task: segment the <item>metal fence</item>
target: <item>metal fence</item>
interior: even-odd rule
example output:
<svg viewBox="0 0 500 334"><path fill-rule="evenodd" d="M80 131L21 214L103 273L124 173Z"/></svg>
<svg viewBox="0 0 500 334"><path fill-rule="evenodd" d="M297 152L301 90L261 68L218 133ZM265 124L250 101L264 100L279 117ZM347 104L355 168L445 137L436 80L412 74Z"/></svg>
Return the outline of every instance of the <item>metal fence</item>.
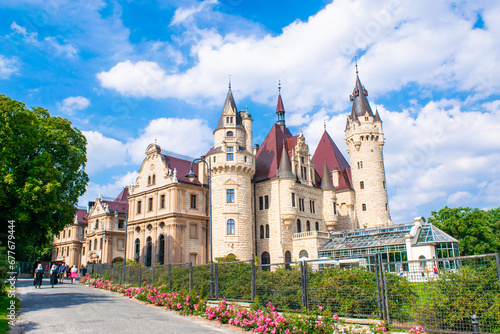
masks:
<svg viewBox="0 0 500 334"><path fill-rule="evenodd" d="M316 310L329 307L334 313L345 316L381 318L387 321L395 329L408 329L421 324L427 332L458 333L471 332L500 333L500 263L498 254L440 259L394 262L383 262L380 253L348 259L336 260L327 259L264 265L257 265L252 261L226 262L193 266L189 263L185 263L146 267L140 265L128 266L100 264L89 265L89 273L96 273L107 276L116 283L138 286L145 284L164 285L172 290L189 289L201 295L215 299L255 302L265 305L269 302L280 310ZM471 319L474 314L478 319ZM213 281L211 293L211 276Z"/></svg>

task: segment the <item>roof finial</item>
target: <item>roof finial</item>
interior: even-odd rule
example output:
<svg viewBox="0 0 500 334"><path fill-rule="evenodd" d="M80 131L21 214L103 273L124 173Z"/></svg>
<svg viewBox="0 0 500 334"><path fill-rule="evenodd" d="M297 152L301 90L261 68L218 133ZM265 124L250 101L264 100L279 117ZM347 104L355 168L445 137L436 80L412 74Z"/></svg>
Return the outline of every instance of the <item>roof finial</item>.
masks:
<svg viewBox="0 0 500 334"><path fill-rule="evenodd" d="M231 76L229 73L229 90L231 90Z"/></svg>
<svg viewBox="0 0 500 334"><path fill-rule="evenodd" d="M326 120L324 120L324 131L326 131Z"/></svg>
<svg viewBox="0 0 500 334"><path fill-rule="evenodd" d="M278 91L279 89L279 95L281 91L281 81L279 78Z"/></svg>
<svg viewBox="0 0 500 334"><path fill-rule="evenodd" d="M157 145L157 138L155 135L154 140L155 145Z"/></svg>
<svg viewBox="0 0 500 334"><path fill-rule="evenodd" d="M246 104L246 106L245 111L248 112L248 104Z"/></svg>
<svg viewBox="0 0 500 334"><path fill-rule="evenodd" d="M355 65L356 73L358 76L358 70L357 59L357 55L355 52Z"/></svg>

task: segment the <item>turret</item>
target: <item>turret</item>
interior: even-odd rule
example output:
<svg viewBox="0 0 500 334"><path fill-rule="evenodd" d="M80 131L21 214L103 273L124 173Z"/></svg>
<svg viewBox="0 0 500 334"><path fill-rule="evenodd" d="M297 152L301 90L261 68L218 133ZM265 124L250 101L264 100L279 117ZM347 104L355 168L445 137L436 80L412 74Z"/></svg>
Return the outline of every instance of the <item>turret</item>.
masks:
<svg viewBox="0 0 500 334"><path fill-rule="evenodd" d="M367 99L368 93L365 87L361 84L356 65L356 83L350 99L352 103L351 113L348 117L345 131L347 148L350 158L352 181L356 200L355 209L358 220L359 228L370 227L391 223L388 205L383 154L384 136L382 128L382 122L378 110L374 115Z"/></svg>

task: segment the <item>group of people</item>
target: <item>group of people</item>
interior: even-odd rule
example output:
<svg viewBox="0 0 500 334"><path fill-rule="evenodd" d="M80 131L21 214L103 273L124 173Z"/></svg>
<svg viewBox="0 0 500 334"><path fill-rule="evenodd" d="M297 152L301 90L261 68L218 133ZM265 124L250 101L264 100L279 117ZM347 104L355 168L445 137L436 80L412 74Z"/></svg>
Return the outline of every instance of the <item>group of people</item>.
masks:
<svg viewBox="0 0 500 334"><path fill-rule="evenodd" d="M55 284L61 283L61 285L64 281L65 276L68 276L71 280L72 284L74 284L76 279L78 275L78 269L75 264L71 268L63 264L58 268L54 263L50 270L50 283L53 289ZM34 284L35 288L40 288L42 284L44 274L44 270L42 264L39 264L34 273Z"/></svg>

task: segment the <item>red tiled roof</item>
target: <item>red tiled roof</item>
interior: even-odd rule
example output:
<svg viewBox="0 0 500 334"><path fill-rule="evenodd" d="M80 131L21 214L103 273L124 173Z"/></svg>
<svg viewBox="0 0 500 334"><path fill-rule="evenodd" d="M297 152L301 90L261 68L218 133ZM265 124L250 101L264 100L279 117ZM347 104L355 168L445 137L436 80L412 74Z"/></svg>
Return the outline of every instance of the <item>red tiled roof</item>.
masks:
<svg viewBox="0 0 500 334"><path fill-rule="evenodd" d="M313 156L313 162L317 173L322 179L324 161L326 161L329 173L336 167L340 172L339 185L336 190L352 189L350 178L350 167L348 163L332 139L325 130Z"/></svg>
<svg viewBox="0 0 500 334"><path fill-rule="evenodd" d="M120 193L115 199L114 201L124 202L128 202L127 201L129 194L128 187L124 187L124 188Z"/></svg>
<svg viewBox="0 0 500 334"><path fill-rule="evenodd" d="M163 154L164 160L166 162L170 165L170 169L175 170L176 168L177 174L176 174L178 181L193 184L200 185L199 179L197 177L192 183L185 175L190 172L191 161L186 160L178 158ZM193 172L198 175L198 163L193 163Z"/></svg>
<svg viewBox="0 0 500 334"><path fill-rule="evenodd" d="M77 209L76 212L77 220L78 224L87 224L87 220L86 218L87 214L87 210L85 209Z"/></svg>
<svg viewBox="0 0 500 334"><path fill-rule="evenodd" d="M274 124L259 149L256 156L256 172L254 176L254 181L257 182L272 178L277 176L277 170L278 164L281 158L283 143L287 146L287 150L290 151L287 141L292 137L290 131L283 125ZM292 153L288 153L290 157Z"/></svg>
<svg viewBox="0 0 500 334"><path fill-rule="evenodd" d="M128 207L128 202L114 201L103 200L102 202L107 204L109 209L110 213L115 213L116 210L119 213L125 213Z"/></svg>

